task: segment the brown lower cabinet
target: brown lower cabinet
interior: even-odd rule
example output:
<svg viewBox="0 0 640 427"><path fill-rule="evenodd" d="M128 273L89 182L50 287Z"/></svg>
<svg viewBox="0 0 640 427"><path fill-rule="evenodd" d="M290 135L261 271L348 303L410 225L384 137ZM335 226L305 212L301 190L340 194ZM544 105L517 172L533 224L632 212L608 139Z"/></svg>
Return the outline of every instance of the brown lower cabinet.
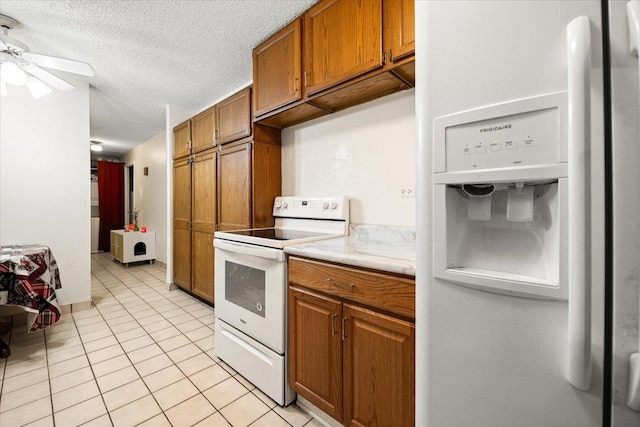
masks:
<svg viewBox="0 0 640 427"><path fill-rule="evenodd" d="M192 231L192 275L191 292L205 300L210 302L214 302L214 250L213 243L214 233Z"/></svg>
<svg viewBox="0 0 640 427"><path fill-rule="evenodd" d="M413 426L415 407L414 397L415 379L414 375L415 357L415 324L407 320L353 303L342 296L338 297L315 291L314 284L331 278L322 278L305 276L320 263L295 258L289 265L290 278L289 297L289 368L290 384L293 389L323 411L346 426ZM351 282L353 294L357 294L368 282L366 272L362 278ZM353 277L354 269L345 269ZM307 284L313 289L306 289Z"/></svg>

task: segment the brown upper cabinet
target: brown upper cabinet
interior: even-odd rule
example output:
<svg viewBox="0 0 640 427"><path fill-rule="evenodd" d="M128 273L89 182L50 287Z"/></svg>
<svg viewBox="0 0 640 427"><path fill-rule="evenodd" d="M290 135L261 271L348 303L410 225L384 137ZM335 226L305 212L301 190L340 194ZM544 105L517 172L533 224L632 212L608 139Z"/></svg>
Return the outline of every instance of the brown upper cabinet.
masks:
<svg viewBox="0 0 640 427"><path fill-rule="evenodd" d="M235 145L229 148L224 148L219 152L218 165L218 181L219 185L218 192L218 230L251 229L251 152L252 144L248 142L240 145Z"/></svg>
<svg viewBox="0 0 640 427"><path fill-rule="evenodd" d="M247 87L215 105L215 117L216 129L215 131L217 144L223 144L237 140L251 135L252 130L251 121L251 88Z"/></svg>
<svg viewBox="0 0 640 427"><path fill-rule="evenodd" d="M384 43L388 61L393 62L397 62L415 53L415 0L384 0Z"/></svg>
<svg viewBox="0 0 640 427"><path fill-rule="evenodd" d="M186 121L178 125L174 129L174 154L173 158L176 159L187 156L191 154L191 120L186 120Z"/></svg>
<svg viewBox="0 0 640 427"><path fill-rule="evenodd" d="M218 153L218 208L217 212L218 218L217 230L228 230L254 228L261 228L273 226L274 220L272 212L273 203L276 197L281 194L281 150L280 131L266 126L255 125L253 140L245 142L241 141L223 146Z"/></svg>
<svg viewBox="0 0 640 427"><path fill-rule="evenodd" d="M191 146L192 153L200 152L212 148L216 145L215 134L215 127L216 123L215 116L215 108L212 107L198 114L191 119L192 147Z"/></svg>
<svg viewBox="0 0 640 427"><path fill-rule="evenodd" d="M257 116L302 98L301 81L301 19L299 17L253 50L253 89L254 114Z"/></svg>
<svg viewBox="0 0 640 427"><path fill-rule="evenodd" d="M215 127L216 123L214 106L187 120L174 128L174 159L178 159L212 148L216 145L215 134Z"/></svg>
<svg viewBox="0 0 640 427"><path fill-rule="evenodd" d="M376 68L383 66L382 49L382 0L324 0L310 8L304 15L304 78L307 94L312 94Z"/></svg>
<svg viewBox="0 0 640 427"><path fill-rule="evenodd" d="M386 95L413 87L415 79L414 54L415 50L414 21L414 0L321 0L296 20L254 49L254 110L256 122L280 129L375 99Z"/></svg>

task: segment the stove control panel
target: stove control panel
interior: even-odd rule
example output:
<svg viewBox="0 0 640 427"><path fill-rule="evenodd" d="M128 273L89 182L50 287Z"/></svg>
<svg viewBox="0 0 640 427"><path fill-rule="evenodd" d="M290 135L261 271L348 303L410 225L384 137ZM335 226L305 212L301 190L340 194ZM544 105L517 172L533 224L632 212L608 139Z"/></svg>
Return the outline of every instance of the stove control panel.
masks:
<svg viewBox="0 0 640 427"><path fill-rule="evenodd" d="M273 213L274 217L289 218L306 218L317 219L348 220L349 216L349 198L345 196L337 197L309 197L287 196L282 196L275 199Z"/></svg>

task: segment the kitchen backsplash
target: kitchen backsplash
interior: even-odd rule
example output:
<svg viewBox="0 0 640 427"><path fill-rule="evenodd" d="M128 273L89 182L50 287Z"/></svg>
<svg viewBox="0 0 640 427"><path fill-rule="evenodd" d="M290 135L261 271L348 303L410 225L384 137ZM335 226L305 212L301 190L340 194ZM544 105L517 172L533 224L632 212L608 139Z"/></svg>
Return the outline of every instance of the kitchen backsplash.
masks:
<svg viewBox="0 0 640 427"><path fill-rule="evenodd" d="M302 124L287 128L282 130L282 195L297 195L320 196L346 195L351 197L351 222L415 227L415 198L400 196L402 188L414 188L415 174L415 92L413 89L385 97L380 99Z"/></svg>

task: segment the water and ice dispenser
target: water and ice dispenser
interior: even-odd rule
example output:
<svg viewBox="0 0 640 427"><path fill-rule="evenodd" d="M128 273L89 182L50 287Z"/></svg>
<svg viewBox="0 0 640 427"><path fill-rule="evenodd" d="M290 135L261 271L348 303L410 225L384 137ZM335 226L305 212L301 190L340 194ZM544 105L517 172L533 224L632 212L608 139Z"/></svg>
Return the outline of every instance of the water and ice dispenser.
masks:
<svg viewBox="0 0 640 427"><path fill-rule="evenodd" d="M488 291L535 298L566 299L568 294L566 265L567 249L568 162L567 133L567 93L562 92L513 101L441 117L434 120L434 268L436 277L455 283Z"/></svg>

